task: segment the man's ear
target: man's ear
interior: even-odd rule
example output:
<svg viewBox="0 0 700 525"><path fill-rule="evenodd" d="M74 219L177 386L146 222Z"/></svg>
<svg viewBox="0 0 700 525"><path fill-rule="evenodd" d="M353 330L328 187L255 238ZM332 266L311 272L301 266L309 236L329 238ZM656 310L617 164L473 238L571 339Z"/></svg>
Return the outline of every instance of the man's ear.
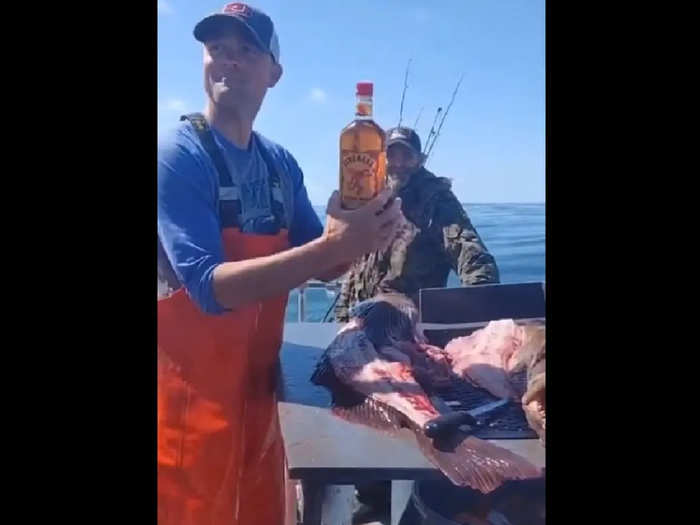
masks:
<svg viewBox="0 0 700 525"><path fill-rule="evenodd" d="M283 71L282 67L279 63L274 63L272 68L272 72L270 78L270 82L268 83L268 87L271 88L275 86L281 78Z"/></svg>

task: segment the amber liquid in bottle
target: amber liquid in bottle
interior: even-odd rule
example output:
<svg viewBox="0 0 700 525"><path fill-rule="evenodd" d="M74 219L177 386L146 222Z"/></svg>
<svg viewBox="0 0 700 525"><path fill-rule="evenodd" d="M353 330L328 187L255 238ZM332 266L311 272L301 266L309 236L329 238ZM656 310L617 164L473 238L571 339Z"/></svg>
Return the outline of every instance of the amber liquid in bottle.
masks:
<svg viewBox="0 0 700 525"><path fill-rule="evenodd" d="M372 106L373 84L366 82L357 83L356 118L341 131L340 138L340 178L339 183L342 207L346 209L355 209L361 207L376 196L386 186L386 168L385 133L383 129L372 120Z"/></svg>

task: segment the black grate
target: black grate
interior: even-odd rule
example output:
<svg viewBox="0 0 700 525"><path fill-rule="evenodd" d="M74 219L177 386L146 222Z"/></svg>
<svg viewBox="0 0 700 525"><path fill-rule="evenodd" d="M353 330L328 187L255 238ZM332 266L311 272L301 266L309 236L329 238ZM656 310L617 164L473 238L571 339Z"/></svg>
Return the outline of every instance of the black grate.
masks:
<svg viewBox="0 0 700 525"><path fill-rule="evenodd" d="M481 416L477 416L477 419L484 419L486 423L484 427L474 431L474 436L485 439L537 439L537 435L529 426L520 402L513 402L490 413L486 413ZM471 410L499 399L483 389L476 387L465 381L455 380L450 386L435 390L434 395L442 400L447 407L436 407L440 413L450 411ZM525 371L512 378L517 391L524 391L523 387L526 380ZM517 388L518 384L522 388Z"/></svg>

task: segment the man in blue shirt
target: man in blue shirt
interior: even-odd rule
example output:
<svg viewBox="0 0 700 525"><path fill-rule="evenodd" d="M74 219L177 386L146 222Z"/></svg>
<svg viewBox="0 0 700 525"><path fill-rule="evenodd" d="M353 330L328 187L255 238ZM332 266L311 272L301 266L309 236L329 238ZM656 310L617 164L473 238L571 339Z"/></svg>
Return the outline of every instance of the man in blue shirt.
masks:
<svg viewBox="0 0 700 525"><path fill-rule="evenodd" d="M284 455L277 417L274 381L288 292L311 278L333 278L343 273L356 258L390 244L401 218L400 199L390 204L388 190L357 211L342 210L337 191L329 200L325 231L311 207L299 166L289 152L251 129L267 89L274 86L282 76L278 41L272 21L262 12L238 1L201 20L194 29L195 38L204 44L204 85L208 100L204 113L185 116L185 122L158 146L158 270L172 293L158 302L158 515L159 525L280 524L284 506Z"/></svg>

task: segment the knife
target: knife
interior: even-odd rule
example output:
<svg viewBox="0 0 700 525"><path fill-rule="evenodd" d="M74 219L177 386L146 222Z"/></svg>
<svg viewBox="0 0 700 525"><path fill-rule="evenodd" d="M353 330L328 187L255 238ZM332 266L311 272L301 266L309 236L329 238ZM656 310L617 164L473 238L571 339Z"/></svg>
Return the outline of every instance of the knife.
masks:
<svg viewBox="0 0 700 525"><path fill-rule="evenodd" d="M426 436L433 438L455 429L464 424L477 427L479 423L476 417L492 411L504 406L510 402L510 399L501 399L497 401L489 403L468 411L455 411L441 415L431 420L424 425L423 430Z"/></svg>

